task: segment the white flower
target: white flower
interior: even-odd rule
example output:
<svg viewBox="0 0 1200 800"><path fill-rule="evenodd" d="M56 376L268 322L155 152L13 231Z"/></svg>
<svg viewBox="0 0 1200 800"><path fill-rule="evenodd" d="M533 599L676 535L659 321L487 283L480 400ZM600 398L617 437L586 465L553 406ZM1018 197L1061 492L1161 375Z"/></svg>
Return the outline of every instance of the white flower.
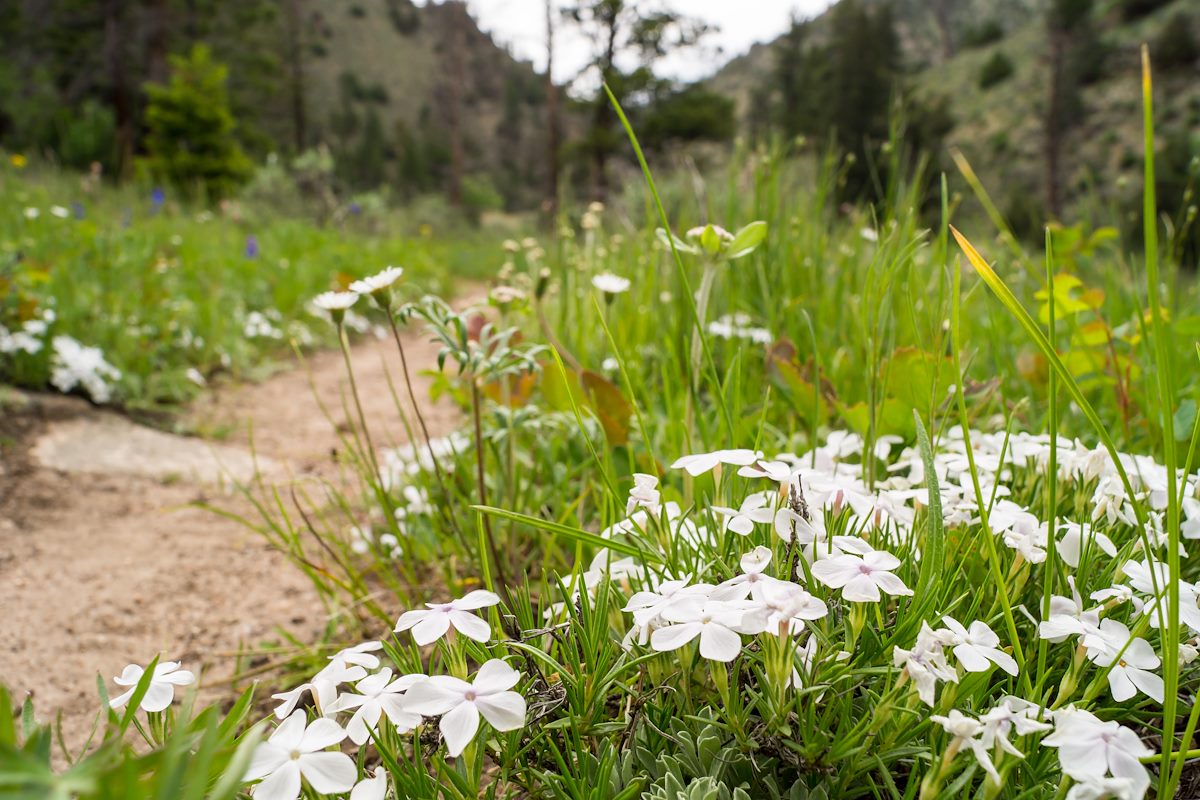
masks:
<svg viewBox="0 0 1200 800"><path fill-rule="evenodd" d="M659 621L663 613L674 604L678 603L689 597L708 597L715 588L709 584L688 584L687 577L683 579L662 581L654 591L639 591L632 595L622 610L633 614L635 625L644 627Z"/></svg>
<svg viewBox="0 0 1200 800"><path fill-rule="evenodd" d="M340 752L326 752L327 748L342 742L347 733L332 720L321 718L306 726L305 712L299 709L280 724L267 741L260 743L256 749L244 779L248 782L262 779L254 791L254 800L296 800L300 795L302 778L318 793L325 794L347 792L354 786L357 775L356 763L347 755Z"/></svg>
<svg viewBox="0 0 1200 800"><path fill-rule="evenodd" d="M50 384L65 394L81 386L96 403L106 403L111 397L112 390L109 382L119 380L122 373L106 361L101 349L82 345L70 336L60 335L54 337L52 342L53 352Z"/></svg>
<svg viewBox="0 0 1200 800"><path fill-rule="evenodd" d="M1082 599L1075 585L1073 576L1068 576L1068 582L1072 591L1072 598L1055 595L1051 596L1049 617L1039 624L1039 637L1054 642L1061 642L1071 636L1087 636L1099 633L1099 614L1094 610L1084 611Z"/></svg>
<svg viewBox="0 0 1200 800"><path fill-rule="evenodd" d="M1057 543L1057 549L1064 562L1074 569L1078 567L1082 549L1086 547L1090 548L1093 544L1111 558L1116 556L1117 550L1110 538L1102 533L1097 532L1093 527L1067 521L1061 524L1060 528L1067 531Z"/></svg>
<svg viewBox="0 0 1200 800"><path fill-rule="evenodd" d="M609 295L614 295L626 292L630 288L631 284L630 280L611 273L602 273L593 277L591 282L594 288Z"/></svg>
<svg viewBox="0 0 1200 800"><path fill-rule="evenodd" d="M1002 701L979 718L983 728L980 737L982 744L988 748L997 745L1007 752L1018 757L1024 757L1007 738L1013 731L1019 736L1051 730L1051 725L1036 719L1039 709L1037 705L1016 697L1006 696Z"/></svg>
<svg viewBox="0 0 1200 800"><path fill-rule="evenodd" d="M740 633L760 633L765 626L766 612L755 605L722 601L696 597L687 599L666 609L661 616L674 624L656 629L651 636L650 644L653 649L660 652L671 651L683 647L698 637L700 654L707 659L724 662L732 661L740 653L742 644Z"/></svg>
<svg viewBox="0 0 1200 800"><path fill-rule="evenodd" d="M747 573L746 577L753 599L763 604L769 615L765 624L765 630L782 633L785 625L788 633L797 634L802 630L805 621L820 619L828 615L828 608L824 601L812 595L799 584L762 576L751 580L751 574Z"/></svg>
<svg viewBox="0 0 1200 800"><path fill-rule="evenodd" d="M186 370L185 375L186 379L198 386L202 387L206 386L207 382L203 374L199 370L194 367L190 367Z"/></svg>
<svg viewBox="0 0 1200 800"><path fill-rule="evenodd" d="M317 295L312 302L319 309L331 312L344 312L356 303L360 295L354 292L336 291L329 291Z"/></svg>
<svg viewBox="0 0 1200 800"><path fill-rule="evenodd" d="M775 579L764 573L772 558L772 551L768 547L759 546L741 557L740 563L743 573L721 584L713 595L718 600L743 600L753 594L756 600L761 600L760 593L762 586Z"/></svg>
<svg viewBox="0 0 1200 800"><path fill-rule="evenodd" d="M338 685L360 681L367 676L367 670L378 668L381 659L373 653L382 649L382 644L377 641L369 641L341 651L329 657L329 663L313 677L311 681L287 692L271 695L282 702L273 712L281 720L290 715L296 707L305 692L309 692L319 713L325 716L333 715L338 699Z"/></svg>
<svg viewBox="0 0 1200 800"><path fill-rule="evenodd" d="M49 210L51 215L59 219L66 219L69 217L70 213L68 209L60 205L52 205Z"/></svg>
<svg viewBox="0 0 1200 800"><path fill-rule="evenodd" d="M350 800L383 800L388 793L388 771L381 765L374 769L374 777L365 777L355 785L350 795Z"/></svg>
<svg viewBox="0 0 1200 800"><path fill-rule="evenodd" d="M1102 777L1088 776L1078 780L1067 793L1066 800L1139 800L1144 796L1144 791L1138 791L1133 781L1127 778Z"/></svg>
<svg viewBox="0 0 1200 800"><path fill-rule="evenodd" d="M1143 638L1132 638L1128 627L1115 619L1104 619L1100 624L1100 637L1104 640L1088 653L1090 658L1100 666L1113 665L1107 676L1111 694L1114 700L1122 702L1133 697L1140 691L1161 704L1164 698L1164 683L1162 677L1149 671L1158 668L1162 663L1149 643Z"/></svg>
<svg viewBox="0 0 1200 800"><path fill-rule="evenodd" d="M350 794L349 800L384 800L388 787L388 774L383 766L377 766L373 772L374 777L366 778L356 784Z"/></svg>
<svg viewBox="0 0 1200 800"><path fill-rule="evenodd" d="M195 682L195 674L186 670L179 670L180 662L162 662L157 664L147 689L138 707L148 712L157 712L166 709L174 700L174 686L188 686ZM130 700L145 672L144 668L135 664L129 664L124 669L121 675L114 678L114 682L123 687L130 687L126 692L110 700L110 706L115 709L124 707Z"/></svg>
<svg viewBox="0 0 1200 800"><path fill-rule="evenodd" d="M671 465L671 469L683 469L695 477L712 470L720 464L725 464L739 466L748 466L762 457L762 452L743 449L726 449L712 452L682 456Z"/></svg>
<svg viewBox="0 0 1200 800"><path fill-rule="evenodd" d="M481 666L472 683L448 676L435 676L411 686L406 695L405 705L410 711L427 716L443 715L439 725L449 756L457 757L475 736L479 726L480 714L495 730L503 732L519 729L525 724L526 701L518 692L510 691L520 679L520 674L501 659L492 659Z"/></svg>
<svg viewBox="0 0 1200 800"><path fill-rule="evenodd" d="M965 745L972 751L980 765L996 785L1000 784L1001 780L988 751L979 737L984 731L984 726L978 721L962 714L959 710L951 710L947 716L933 715L929 719L943 727L943 729L953 737L952 749L956 750Z"/></svg>
<svg viewBox="0 0 1200 800"><path fill-rule="evenodd" d="M421 716L408 710L404 705L403 694L413 685L427 678L423 674L405 675L393 681L391 668L386 668L358 682L355 687L357 693L343 693L329 710L333 712L357 709L346 726L349 737L355 744L362 745L370 739L370 731L375 729L382 714L386 713L389 720L401 734L408 732L421 723Z"/></svg>
<svg viewBox="0 0 1200 800"><path fill-rule="evenodd" d="M370 295L385 290L399 280L405 270L399 267L390 266L377 274L352 282L349 286L349 291L361 295Z"/></svg>
<svg viewBox="0 0 1200 800"><path fill-rule="evenodd" d="M958 621L949 616L943 616L943 622L948 626L946 630L938 632L946 645L950 645L955 656L967 672L983 672L989 670L989 662L993 663L1011 675L1018 675L1018 666L1014 658L998 648L1000 642L999 638L986 623L977 620L972 622L968 628L964 628Z"/></svg>
<svg viewBox="0 0 1200 800"><path fill-rule="evenodd" d="M781 484L787 484L798 474L795 468L786 461L778 460L759 460L753 464L740 468L737 473L739 476L751 478L767 478Z"/></svg>
<svg viewBox="0 0 1200 800"><path fill-rule="evenodd" d="M40 215L40 209L33 207L26 207L23 213L25 218L31 220L37 219Z"/></svg>
<svg viewBox="0 0 1200 800"><path fill-rule="evenodd" d="M1102 778L1107 774L1132 782L1135 797L1142 797L1150 783L1149 773L1139 759L1153 754L1132 729L1120 726L1116 721L1102 721L1089 712L1069 706L1054 713L1055 731L1041 741L1044 746L1058 748L1060 765L1064 773L1078 781Z"/></svg>
<svg viewBox="0 0 1200 800"><path fill-rule="evenodd" d="M343 649L328 659L335 664L360 666L369 670L378 668L381 664L379 657L373 654L383 649L382 643L378 641L367 641L358 645Z"/></svg>
<svg viewBox="0 0 1200 800"><path fill-rule="evenodd" d="M632 514L639 508L644 508L652 515L657 515L661 502L661 494L657 489L658 479L655 475L640 473L635 473L633 477L634 485L630 492L626 509L627 516Z"/></svg>
<svg viewBox="0 0 1200 800"><path fill-rule="evenodd" d="M484 644L491 638L491 629L487 622L469 612L499 604L499 596L486 590L474 590L462 598L439 604L426 603L428 610L411 610L401 615L394 630L398 632L411 629L414 642L423 646L439 639L452 628L467 637Z"/></svg>
<svg viewBox="0 0 1200 800"><path fill-rule="evenodd" d="M723 529L730 530L744 537L752 532L755 524L771 524L776 512L769 506L769 498L764 493L754 493L745 498L739 509L735 509L721 506L712 506L712 511L722 518Z"/></svg>
<svg viewBox="0 0 1200 800"><path fill-rule="evenodd" d="M880 589L891 595L905 595L910 596L914 593L891 571L900 566L900 560L893 555L884 551L872 551L862 556L845 553L816 561L811 568L813 576L831 588L841 588L843 599L852 602L880 602Z"/></svg>
<svg viewBox="0 0 1200 800"><path fill-rule="evenodd" d="M912 649L906 650L895 646L893 653L893 663L897 666L901 666L913 681L920 699L930 706L934 705L937 681L958 683L957 671L946 662L942 645L934 631L923 621L922 628Z"/></svg>

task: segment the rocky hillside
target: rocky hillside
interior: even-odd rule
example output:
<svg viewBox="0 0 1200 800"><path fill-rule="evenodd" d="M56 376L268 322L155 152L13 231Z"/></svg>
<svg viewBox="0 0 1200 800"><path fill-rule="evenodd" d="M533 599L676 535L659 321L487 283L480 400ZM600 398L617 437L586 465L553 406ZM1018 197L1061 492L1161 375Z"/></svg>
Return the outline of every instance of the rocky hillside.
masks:
<svg viewBox="0 0 1200 800"><path fill-rule="evenodd" d="M1006 213L1032 224L1046 213L1042 201L1046 146L1044 128L1049 87L1049 45L1045 15L1048 0L893 0L892 7L910 84L919 96L949 98L955 123L946 145L963 150ZM1075 117L1065 133L1062 185L1072 217L1094 209L1109 220L1114 209L1125 209L1135 187L1128 185L1140 168L1140 89L1138 53L1141 42L1149 42L1155 63L1156 115L1162 146L1198 148L1195 131L1200 130L1200 60L1186 48L1187 40L1200 41L1200 0L1137 0L1121 3L1098 3L1090 21L1099 42L1094 73L1083 85ZM752 88L771 78L779 41L760 45L726 66L709 81L710 87L736 99L743 115L749 113ZM812 22L809 41L820 41L829 21L829 12Z"/></svg>

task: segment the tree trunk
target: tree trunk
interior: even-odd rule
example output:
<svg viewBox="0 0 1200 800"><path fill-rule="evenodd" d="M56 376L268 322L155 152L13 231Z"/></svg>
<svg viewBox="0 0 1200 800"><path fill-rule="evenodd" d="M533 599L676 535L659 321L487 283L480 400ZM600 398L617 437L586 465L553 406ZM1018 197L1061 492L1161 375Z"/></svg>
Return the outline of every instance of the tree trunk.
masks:
<svg viewBox="0 0 1200 800"><path fill-rule="evenodd" d="M449 86L447 115L450 162L448 197L452 206L461 207L463 202L462 187L464 172L464 150L462 126L463 110L465 27L468 12L465 3L460 0L449 0L446 4L449 15L447 30L446 51L449 63L448 68Z"/></svg>
<svg viewBox="0 0 1200 800"><path fill-rule="evenodd" d="M1047 212L1052 217L1058 217L1060 213L1060 192L1059 177L1063 129L1062 120L1062 85L1066 44L1066 36L1062 31L1052 30L1050 34L1049 73L1049 92L1045 124L1045 185Z"/></svg>
<svg viewBox="0 0 1200 800"><path fill-rule="evenodd" d="M602 202L607 199L608 189L607 163L609 152L609 134L615 120L615 116L611 103L602 87L598 94L593 117L592 151L593 163L593 178L595 199ZM604 20L608 28L606 48L601 65L601 80L607 84L614 73L616 48L619 20L619 10L612 10L612 16Z"/></svg>
<svg viewBox="0 0 1200 800"><path fill-rule="evenodd" d="M165 84L169 77L168 60L170 32L170 18L167 0L150 0L150 29L146 44L147 76L152 83Z"/></svg>
<svg viewBox="0 0 1200 800"><path fill-rule="evenodd" d="M128 26L124 17L124 0L106 0L104 9L106 58L111 86L110 99L113 110L116 129L116 177L123 180L131 171L135 140L133 100L128 83L126 56Z"/></svg>
<svg viewBox="0 0 1200 800"><path fill-rule="evenodd" d="M547 126L547 135L546 142L547 184L545 206L545 217L552 230L558 210L560 132L557 106L558 98L553 76L554 38L553 0L546 0L545 6L546 22L546 74L545 79Z"/></svg>
<svg viewBox="0 0 1200 800"><path fill-rule="evenodd" d="M302 0L287 0L287 45L289 65L289 86L294 146L297 153L303 152L307 142L307 125L304 86L303 53L303 19Z"/></svg>

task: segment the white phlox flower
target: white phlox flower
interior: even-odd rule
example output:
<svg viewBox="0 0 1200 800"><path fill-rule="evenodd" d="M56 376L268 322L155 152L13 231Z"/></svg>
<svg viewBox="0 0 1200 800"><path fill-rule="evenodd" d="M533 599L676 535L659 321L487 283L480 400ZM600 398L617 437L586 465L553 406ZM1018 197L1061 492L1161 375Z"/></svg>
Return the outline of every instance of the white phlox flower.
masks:
<svg viewBox="0 0 1200 800"><path fill-rule="evenodd" d="M672 463L671 469L682 469L694 477L711 471L721 464L736 466L747 466L762 458L763 454L759 451L743 449L726 449L706 453L682 456Z"/></svg>
<svg viewBox="0 0 1200 800"><path fill-rule="evenodd" d="M842 598L850 602L880 602L881 590L890 595L912 596L913 592L892 571L901 566L901 561L893 555L884 551L872 551L862 556L846 553L818 560L811 567L813 576L828 587L842 590Z"/></svg>
<svg viewBox="0 0 1200 800"><path fill-rule="evenodd" d="M966 627L950 616L943 616L942 620L946 628L936 632L946 646L950 647L956 658L967 672L986 672L993 663L1009 674L1014 676L1018 674L1018 665L1013 657L999 648L1000 639L986 623L976 620Z"/></svg>
<svg viewBox="0 0 1200 800"><path fill-rule="evenodd" d="M356 784L350 793L349 800L385 800L388 787L388 773L382 765L374 768L372 776L365 778Z"/></svg>
<svg viewBox="0 0 1200 800"><path fill-rule="evenodd" d="M192 672L180 669L180 662L159 662L156 666L146 691L139 704L140 709L147 712L159 712L167 708L173 702L175 686L187 686L195 683L195 677ZM109 704L113 709L121 708L128 704L145 673L145 668L135 664L129 664L123 670L120 676L114 677L114 682L123 687L129 687L125 692L111 699Z"/></svg>
<svg viewBox="0 0 1200 800"><path fill-rule="evenodd" d="M307 782L316 793L329 794L349 791L355 784L358 772L353 760L346 754L326 750L344 739L347 733L333 720L320 718L307 725L304 710L296 710L281 723L268 739L257 746L243 780L249 782L261 780L254 790L254 800L295 800L300 796L302 781Z"/></svg>
<svg viewBox="0 0 1200 800"><path fill-rule="evenodd" d="M328 711L335 712L354 710L354 714L346 725L346 730L351 741L360 746L369 741L371 731L375 730L382 715L386 714L387 718L399 733L406 733L414 729L421 721L421 716L408 710L404 703L404 694L411 686L428 678L422 674L404 675L392 680L392 669L384 668L379 672L368 676L357 683L354 692L342 693Z"/></svg>
<svg viewBox="0 0 1200 800"><path fill-rule="evenodd" d="M652 649L661 652L676 650L699 638L699 650L702 657L715 661L730 662L740 654L742 645L741 634L755 634L764 630L767 613L757 604L745 601L722 601L701 597L689 597L665 610L661 617L671 624L654 630L649 641Z"/></svg>
<svg viewBox="0 0 1200 800"><path fill-rule="evenodd" d="M719 506L711 506L712 511L722 519L722 528L744 536L751 534L756 524L770 524L775 516L775 510L770 506L771 498L763 493L755 493L746 497L738 509Z"/></svg>
<svg viewBox="0 0 1200 800"><path fill-rule="evenodd" d="M942 642L926 622L922 622L922 627L912 648L907 650L896 646L893 651L893 665L903 668L904 672L913 682L920 699L929 706L934 706L937 682L949 682L958 683L958 672L946 662Z"/></svg>
<svg viewBox="0 0 1200 800"><path fill-rule="evenodd" d="M952 755L964 746L972 751L977 761L995 784L999 784L1001 781L987 748L980 737L984 730L982 723L954 709L947 716L933 715L929 718L940 726L953 737L950 747Z"/></svg>
<svg viewBox="0 0 1200 800"><path fill-rule="evenodd" d="M414 640L418 645L424 646L443 637L452 628L462 635L485 644L491 637L490 624L471 612L498 604L500 600L496 594L485 590L474 590L463 597L446 603L426 603L427 609L410 610L400 616L394 630L400 632L410 629Z"/></svg>
<svg viewBox="0 0 1200 800"><path fill-rule="evenodd" d="M510 690L520 681L520 674L501 659L492 659L482 665L471 683L449 676L434 676L413 685L406 692L405 705L409 711L424 716L441 716L439 726L449 757L457 757L474 738L478 730L481 715L496 731L505 732L520 729L525 723L526 701L519 693Z"/></svg>
<svg viewBox="0 0 1200 800"><path fill-rule="evenodd" d="M1128 780L1132 785L1133 797L1142 798L1150 784L1149 772L1139 759L1155 754L1141 740L1134 731L1114 721L1103 721L1088 711L1069 706L1054 712L1055 730L1041 741L1043 746L1058 748L1061 770L1071 778L1080 782L1103 778L1107 776Z"/></svg>

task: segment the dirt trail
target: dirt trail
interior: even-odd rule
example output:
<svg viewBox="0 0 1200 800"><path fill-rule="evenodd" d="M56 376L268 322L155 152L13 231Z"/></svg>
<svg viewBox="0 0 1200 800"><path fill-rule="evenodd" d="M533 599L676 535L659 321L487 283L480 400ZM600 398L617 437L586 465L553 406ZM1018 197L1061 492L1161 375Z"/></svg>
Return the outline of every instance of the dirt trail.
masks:
<svg viewBox="0 0 1200 800"><path fill-rule="evenodd" d="M192 409L191 419L200 430L233 426L234 434L220 444L151 431L75 399L44 395L27 396L16 408L0 408L0 672L0 678L18 699L33 691L39 719L50 720L61 711L69 742L81 742L90 727L99 703L94 680L98 670L108 684L127 662L145 663L159 653L209 677L201 682L211 687L230 675L236 650L271 640L278 625L300 633L315 632L323 621L323 608L306 578L248 529L190 504L198 500L249 512L248 504L215 482L221 467L244 479L252 469L248 446L252 429L255 452L273 475L299 477L329 471L338 436L314 398L313 388L336 424L344 424L345 369L338 351L312 355L306 369L289 369L259 384L219 388ZM377 447L406 439L389 390L384 363L398 383L401 379L394 341L369 338L354 347L356 378ZM419 400L428 398L428 380L416 373L436 366L436 346L413 333L404 341ZM432 436L447 433L456 423L456 410L440 404L424 408Z"/></svg>

